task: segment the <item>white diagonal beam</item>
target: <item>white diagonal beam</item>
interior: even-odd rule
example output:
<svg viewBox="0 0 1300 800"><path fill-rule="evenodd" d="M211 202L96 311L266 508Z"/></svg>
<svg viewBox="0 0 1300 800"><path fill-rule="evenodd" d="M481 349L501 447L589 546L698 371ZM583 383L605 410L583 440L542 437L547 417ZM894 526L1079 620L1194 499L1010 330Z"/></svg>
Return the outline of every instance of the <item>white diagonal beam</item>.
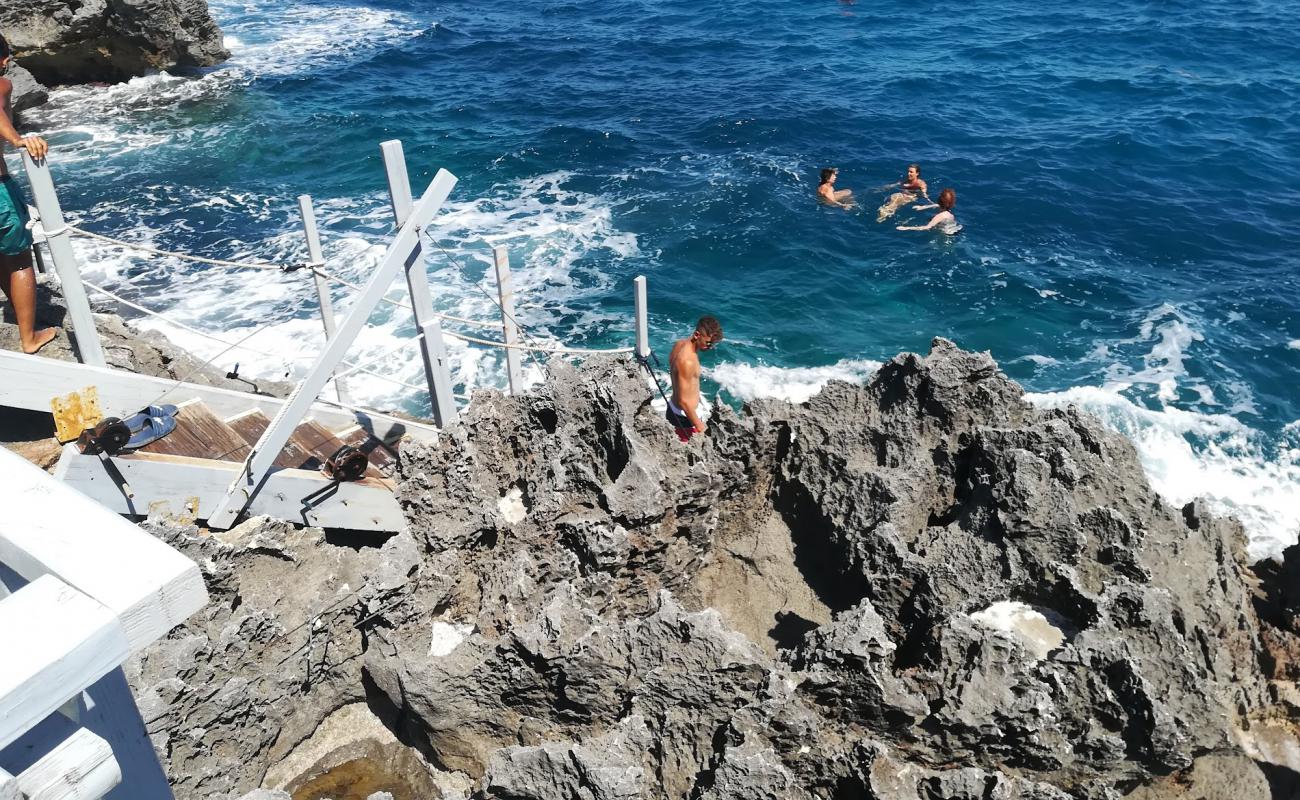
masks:
<svg viewBox="0 0 1300 800"><path fill-rule="evenodd" d="M448 198L457 181L456 177L444 169L439 171L398 232L380 264L356 299L351 310L305 377L298 385L253 448L238 476L231 484L224 499L208 517L209 526L218 529L229 528L263 484L277 457L339 364L413 250L418 246L421 233Z"/></svg>

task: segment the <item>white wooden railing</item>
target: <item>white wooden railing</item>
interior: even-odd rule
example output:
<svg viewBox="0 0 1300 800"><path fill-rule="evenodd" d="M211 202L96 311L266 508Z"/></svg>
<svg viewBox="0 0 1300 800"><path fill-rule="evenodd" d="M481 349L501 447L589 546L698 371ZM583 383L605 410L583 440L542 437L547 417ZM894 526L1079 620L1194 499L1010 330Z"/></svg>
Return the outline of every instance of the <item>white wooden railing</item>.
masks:
<svg viewBox="0 0 1300 800"><path fill-rule="evenodd" d="M118 671L124 660L161 638L207 603L207 593L198 566L184 555L7 450L0 447L0 645L0 800L54 800L58 798L100 798L122 782L118 797L149 798L170 796L135 705ZM63 709L77 724L72 733L53 740L36 729ZM17 759L25 765L14 774L3 770ZM75 710L96 706L99 715ZM23 745L23 757L14 753L17 742Z"/></svg>

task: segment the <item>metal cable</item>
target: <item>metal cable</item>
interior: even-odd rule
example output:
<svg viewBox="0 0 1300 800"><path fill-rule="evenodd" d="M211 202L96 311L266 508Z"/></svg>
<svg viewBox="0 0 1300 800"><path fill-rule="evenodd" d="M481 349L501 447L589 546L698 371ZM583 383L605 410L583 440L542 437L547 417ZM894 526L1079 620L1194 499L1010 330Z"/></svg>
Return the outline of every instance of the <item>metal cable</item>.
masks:
<svg viewBox="0 0 1300 800"><path fill-rule="evenodd" d="M117 239L93 232L69 224L64 227L78 235L102 241L118 247L149 253L155 255L217 266L246 269L272 270L286 272L301 268L303 264L282 265L253 262L241 262L203 257L185 253L164 250L150 246ZM55 231L56 234L63 231Z"/></svg>
<svg viewBox="0 0 1300 800"><path fill-rule="evenodd" d="M145 314L158 318L169 324L217 343L227 346L227 352L231 349L239 349L279 361L287 367L291 367L290 363L277 355L240 344L235 344L196 328L174 320L161 313L127 300L95 284L82 280L83 284L121 304ZM384 374L372 371L365 366L344 360L342 363L351 368L347 371L331 377L331 381L358 372L362 372L405 388L423 391L428 387L419 387ZM286 369L286 377L292 370Z"/></svg>

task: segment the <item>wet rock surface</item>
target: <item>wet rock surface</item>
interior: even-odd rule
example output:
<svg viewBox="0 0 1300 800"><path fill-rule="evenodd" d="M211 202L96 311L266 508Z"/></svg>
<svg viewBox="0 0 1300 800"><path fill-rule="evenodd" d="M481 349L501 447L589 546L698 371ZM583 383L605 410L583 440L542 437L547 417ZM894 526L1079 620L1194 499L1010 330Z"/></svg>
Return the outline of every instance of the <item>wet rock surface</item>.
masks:
<svg viewBox="0 0 1300 800"><path fill-rule="evenodd" d="M1197 784L1207 797L1266 798L1294 774L1269 753L1287 751L1289 671L1269 664L1268 630L1255 607L1290 610L1294 600L1245 569L1243 530L1194 504L1172 509L1149 488L1130 444L1081 412L1032 409L990 358L937 338L928 357L904 354L885 364L867 386L832 383L805 405L758 401L739 413L720 406L707 435L682 446L654 409L644 380L629 363L591 359L580 369L555 364L548 384L521 398L483 392L438 446L405 448L401 494L410 529L380 544L256 522L217 538L182 529L162 533L205 566L214 603L143 658L131 677L179 797L228 797L294 783L265 776L341 709L361 702L416 754L436 797L515 798L1034 798L1043 800L1176 797ZM1238 775L1237 790L1216 794L1222 775ZM415 796L394 782L364 789Z"/></svg>
<svg viewBox="0 0 1300 800"><path fill-rule="evenodd" d="M0 5L0 30L12 47L16 61L39 82L48 85L96 82L118 82L155 70L211 66L230 57L223 44L221 30L211 16L206 0L34 0Z"/></svg>

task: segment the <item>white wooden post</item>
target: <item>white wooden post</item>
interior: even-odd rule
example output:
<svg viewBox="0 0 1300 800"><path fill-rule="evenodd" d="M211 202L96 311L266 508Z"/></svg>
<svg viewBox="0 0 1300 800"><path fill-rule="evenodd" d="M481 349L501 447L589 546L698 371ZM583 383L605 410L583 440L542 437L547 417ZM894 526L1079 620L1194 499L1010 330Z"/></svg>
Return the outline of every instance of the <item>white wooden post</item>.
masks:
<svg viewBox="0 0 1300 800"><path fill-rule="evenodd" d="M324 258L311 197L305 194L297 197L307 243L309 260L315 264L323 263ZM323 276L313 271L313 277L318 298L321 317L327 341L334 335L336 327L333 307L328 284ZM340 403L352 404L343 379L337 379L335 383L335 392Z"/></svg>
<svg viewBox="0 0 1300 800"><path fill-rule="evenodd" d="M634 277L636 331L635 354L640 358L646 358L650 355L648 324L646 277L642 276Z"/></svg>
<svg viewBox="0 0 1300 800"><path fill-rule="evenodd" d="M417 238L416 246L404 265L416 326L424 335L421 339L420 348L430 395L430 404L435 422L440 428L456 423L455 403L449 388L444 391L445 397L439 397L439 386L451 386L450 374L446 367L445 345L442 341L440 323L431 327L429 323L438 321L434 315L427 273L421 254L421 244ZM381 143L381 151L385 166L395 224L399 228L405 223L411 211L412 199L408 173L401 142L397 139Z"/></svg>
<svg viewBox="0 0 1300 800"><path fill-rule="evenodd" d="M498 246L493 249L495 271L498 285L499 304L502 311L503 341L508 345L518 344L519 332L514 316L515 312L513 297L513 290L508 249L504 246ZM510 394L515 395L522 393L524 388L521 366L521 352L512 346L505 349Z"/></svg>
<svg viewBox="0 0 1300 800"><path fill-rule="evenodd" d="M47 161L35 162L24 148L21 153L31 189L54 265L59 277L62 292L66 302L79 357L82 363L104 366L105 360L75 255L70 242L71 235L66 226Z"/></svg>
<svg viewBox="0 0 1300 800"><path fill-rule="evenodd" d="M25 800L86 800L101 798L122 782L122 771L108 742L89 730L80 728L17 777L16 782ZM136 791L144 787L130 787Z"/></svg>
<svg viewBox="0 0 1300 800"><path fill-rule="evenodd" d="M457 415L450 378L449 366L439 319L435 317L425 322L421 327L422 341L428 349L433 362L434 390L431 395L435 420L440 427L445 428L456 421Z"/></svg>
<svg viewBox="0 0 1300 800"><path fill-rule="evenodd" d="M445 170L440 170L402 225L380 264L355 300L351 310L307 374L291 394L255 445L223 498L208 517L210 528L227 529L264 484L276 458L321 391L396 276L397 271L409 262L410 254L418 248L421 233L444 203L457 182L455 176Z"/></svg>

